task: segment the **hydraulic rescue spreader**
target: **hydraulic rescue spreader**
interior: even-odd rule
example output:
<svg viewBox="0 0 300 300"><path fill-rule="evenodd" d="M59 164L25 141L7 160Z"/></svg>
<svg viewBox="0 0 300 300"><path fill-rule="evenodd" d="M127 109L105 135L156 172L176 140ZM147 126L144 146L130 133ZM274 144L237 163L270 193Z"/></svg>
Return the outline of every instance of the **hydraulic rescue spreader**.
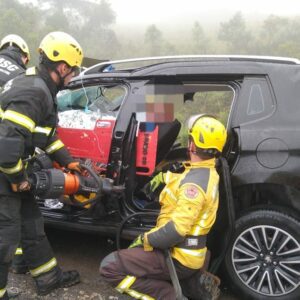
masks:
<svg viewBox="0 0 300 300"><path fill-rule="evenodd" d="M116 192L120 192L125 189L121 186L114 186L112 179L100 177L91 167L85 165L81 165L84 175L76 172L72 172L66 169L54 168L51 159L45 154L40 154L34 158L32 171L29 176L29 180L31 184L31 192L40 199L53 199L60 198L67 195L71 196L78 195L86 195L86 201L76 201L76 197L70 199L71 201L80 206L84 206L92 203L100 199L102 195Z"/></svg>

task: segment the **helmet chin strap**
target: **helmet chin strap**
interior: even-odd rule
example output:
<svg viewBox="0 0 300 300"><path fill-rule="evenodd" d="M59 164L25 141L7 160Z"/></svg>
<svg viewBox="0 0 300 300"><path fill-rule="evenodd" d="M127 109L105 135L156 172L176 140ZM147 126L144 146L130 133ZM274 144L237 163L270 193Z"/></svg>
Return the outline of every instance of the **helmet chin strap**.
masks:
<svg viewBox="0 0 300 300"><path fill-rule="evenodd" d="M193 150L193 148L190 141L189 142L187 150L187 154L190 160L191 158L191 153L196 154L196 152L197 151Z"/></svg>

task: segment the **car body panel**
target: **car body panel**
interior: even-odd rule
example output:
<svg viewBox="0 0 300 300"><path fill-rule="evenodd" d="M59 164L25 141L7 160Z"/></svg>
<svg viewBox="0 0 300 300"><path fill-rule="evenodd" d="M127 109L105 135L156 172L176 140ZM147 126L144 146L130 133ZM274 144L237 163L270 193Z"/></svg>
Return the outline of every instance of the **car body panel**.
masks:
<svg viewBox="0 0 300 300"><path fill-rule="evenodd" d="M179 57L140 59L116 62L107 62L90 67L72 80L68 87L71 90L81 89L85 92L91 87L96 86L105 88L123 86L126 91L111 121L98 118L93 129L58 128L61 138L74 156L81 159L87 159L104 164L101 175L111 178L116 185L125 185L125 190L121 196L112 195L102 199L92 211L85 212L77 208L70 208L59 211L54 211L44 208L41 202L41 208L47 222L53 226L98 233L110 235L117 232L120 225L124 226L124 236L131 237L153 226L159 207L158 203L148 203L142 192L145 185L154 173L163 169L163 163L186 158L185 150L186 146L177 142L186 128L183 121L191 114L211 113L217 112L222 121L227 124L228 140L222 156L228 163L227 174L221 173L220 211L208 245L216 249L221 242L225 250L232 237L234 218L262 208L281 211L300 221L300 118L300 62L295 59L268 57L234 56L184 56ZM218 249L212 257L215 271L224 258L224 251ZM152 217L146 218L138 214L143 213L153 213Z"/></svg>

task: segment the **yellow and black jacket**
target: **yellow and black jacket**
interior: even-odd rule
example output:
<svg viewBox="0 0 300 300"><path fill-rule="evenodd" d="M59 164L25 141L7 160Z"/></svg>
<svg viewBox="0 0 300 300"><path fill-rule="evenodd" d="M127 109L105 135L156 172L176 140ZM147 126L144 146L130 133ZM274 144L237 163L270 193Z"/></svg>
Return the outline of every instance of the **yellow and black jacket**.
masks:
<svg viewBox="0 0 300 300"><path fill-rule="evenodd" d="M164 249L171 248L172 257L176 259L185 266L192 269L199 269L203 265L206 253L206 236L215 222L219 199L219 188L218 190L219 177L215 168L215 159L210 159L205 161L193 163L185 163L185 170L182 174L168 172L164 174L164 180L166 184L160 195L161 210L155 227L144 235L144 251L150 251L154 248Z"/></svg>
<svg viewBox="0 0 300 300"><path fill-rule="evenodd" d="M41 66L38 68L31 68L27 70L25 74L20 75L10 81L4 86L0 96L0 115L1 119L0 126L0 171L11 183L18 183L22 181L26 178L25 165L24 160L33 155L36 146L46 151L52 159L56 161L63 166L67 165L72 159L64 145L57 136L55 132L56 126L58 121L56 95L58 91L56 85L45 68Z"/></svg>

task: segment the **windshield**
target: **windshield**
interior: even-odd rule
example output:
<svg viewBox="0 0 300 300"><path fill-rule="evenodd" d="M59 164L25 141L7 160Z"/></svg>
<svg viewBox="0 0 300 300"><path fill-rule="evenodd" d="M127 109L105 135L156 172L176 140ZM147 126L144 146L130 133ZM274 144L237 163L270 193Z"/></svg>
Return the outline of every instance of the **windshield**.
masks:
<svg viewBox="0 0 300 300"><path fill-rule="evenodd" d="M96 85L79 88L80 89L64 90L59 92L57 100L58 104L59 118L59 126L66 128L78 128L93 129L97 120L112 120L116 119L122 103L127 93L125 86L119 85Z"/></svg>
<svg viewBox="0 0 300 300"><path fill-rule="evenodd" d="M103 114L109 114L115 116L119 109L126 94L126 90L124 86L118 85L109 86L105 85L98 85L94 86L90 86L73 90L64 90L58 93L58 111L61 112L71 110L79 110L92 111L97 112Z"/></svg>

